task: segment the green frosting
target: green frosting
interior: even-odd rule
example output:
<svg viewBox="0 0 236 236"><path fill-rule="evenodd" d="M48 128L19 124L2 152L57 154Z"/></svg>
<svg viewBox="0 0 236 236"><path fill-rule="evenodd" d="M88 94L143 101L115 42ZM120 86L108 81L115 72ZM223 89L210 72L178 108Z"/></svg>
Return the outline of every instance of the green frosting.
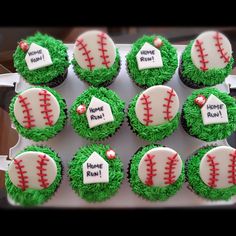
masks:
<svg viewBox="0 0 236 236"><path fill-rule="evenodd" d="M123 121L125 116L124 112L125 106L125 102L119 98L119 96L113 91L102 87L100 88L90 87L81 94L73 103L70 110L70 117L72 126L77 133L81 136L90 140L96 141L104 139L114 134L121 125ZM79 115L76 110L79 105L84 104L87 109L89 105L93 96L109 104L114 118L114 121L91 128L90 129L87 121L86 112Z"/></svg>
<svg viewBox="0 0 236 236"><path fill-rule="evenodd" d="M30 71L26 63L25 59L26 53L18 45L13 55L14 61L14 66L19 73L23 76L25 80L32 84L37 85L43 84L51 81L57 77L63 75L65 71L69 65L67 53L67 48L62 41L54 39L52 36L44 35L38 32L33 36L29 37L25 40L28 44L35 43L43 47L48 49L53 64L49 66Z"/></svg>
<svg viewBox="0 0 236 236"><path fill-rule="evenodd" d="M226 138L232 134L236 129L236 103L235 99L224 92L222 92L215 88L203 88L205 89L200 89L193 92L187 99L183 107L183 115L187 125L188 132L189 134L198 138L202 140L210 142L211 141L221 140ZM227 109L228 118L229 122L228 123L204 125L202 118L201 109L196 103L195 105L194 99L199 95L203 95L207 98L212 94L217 97L226 105Z"/></svg>
<svg viewBox="0 0 236 236"><path fill-rule="evenodd" d="M153 68L149 69L139 70L136 58L137 53L138 53L143 45L147 42L154 46L153 41L157 35L149 36L145 35L136 41L132 46L131 50L126 57L127 61L127 65L128 71L132 78L138 85L146 87L150 87L156 85L161 85L165 82L169 81L172 77L178 65L177 53L175 48L168 42L168 40L163 37L158 35L158 38L162 39L163 45L159 49L161 53L163 63L163 67L159 68Z"/></svg>
<svg viewBox="0 0 236 236"><path fill-rule="evenodd" d="M167 123L156 126L147 126L141 123L138 119L136 115L135 109L136 103L140 94L139 94L134 97L129 106L128 113L128 119L132 129L138 136L148 141L154 142L157 141L162 140L173 133L178 127L180 118L180 113L177 113L175 117L170 121Z"/></svg>
<svg viewBox="0 0 236 236"><path fill-rule="evenodd" d="M234 60L232 56L230 60L226 67L222 69L210 69L206 71L203 71L197 68L193 63L191 57L191 50L194 40L187 45L182 55L182 73L183 77L187 78L193 81L197 84L202 84L206 86L213 86L220 83L224 82L225 78L231 73Z"/></svg>
<svg viewBox="0 0 236 236"><path fill-rule="evenodd" d="M102 85L105 83L110 83L117 75L119 71L120 65L120 57L118 49L116 49L116 56L114 64L109 68L95 68L94 70L84 69L79 66L77 62L73 57L73 60L70 62L73 64L75 73L78 74L80 79L85 81L92 85L97 87Z"/></svg>
<svg viewBox="0 0 236 236"><path fill-rule="evenodd" d="M236 195L236 185L234 185L228 188L219 188L221 189L212 188L206 185L202 180L200 176L199 167L200 169L200 164L201 160L205 154L209 151L215 147L211 146L208 146L210 147L204 147L200 149L193 155L189 159L186 164L186 176L189 184L195 193L199 195L204 198L206 198L212 200L229 200L232 196Z"/></svg>
<svg viewBox="0 0 236 236"><path fill-rule="evenodd" d="M31 146L29 146L19 153L18 154L25 152L30 151L42 152L48 155L55 161L57 168L57 175L53 183L47 188L39 190L31 189L29 188L24 191L22 191L22 189L17 187L12 183L8 174L8 172L5 173L5 184L7 192L12 199L17 203L18 203L23 206L33 206L42 204L51 198L59 186L62 178L62 166L60 158L56 153L49 148L47 147Z"/></svg>
<svg viewBox="0 0 236 236"><path fill-rule="evenodd" d="M41 87L37 86L34 88L42 88L47 90L55 96L59 104L60 108L60 115L56 123L52 126L48 126L44 128L40 128L34 127L29 129L22 126L17 120L14 114L14 105L17 98L20 94L19 94L12 98L9 108L9 113L10 117L16 128L17 132L21 134L24 137L37 142L40 141L46 141L51 138L55 136L57 134L64 128L67 117L66 110L66 105L65 101L59 93L58 93L54 90L48 87Z"/></svg>
<svg viewBox="0 0 236 236"><path fill-rule="evenodd" d="M117 192L121 184L124 177L123 169L123 165L119 158L117 154L115 159L108 159L106 155L106 151L110 149L109 145L95 144L90 145L82 147L75 153L73 160L69 162L69 167L68 174L70 178L70 182L73 189L80 197L89 202L100 202L110 198ZM83 172L82 165L89 157L93 152L97 152L101 157L105 159L109 166L109 183L103 183L83 184Z"/></svg>
<svg viewBox="0 0 236 236"><path fill-rule="evenodd" d="M162 145L153 145L155 144L146 146L134 154L134 155L131 160L130 171L130 184L133 191L134 192L140 196L148 200L152 201L161 200L159 201L164 201L168 199L170 197L176 194L176 193L182 186L185 180L184 167L184 163L183 163L181 175L179 177L172 185L169 185L164 187L152 186L148 186L141 182L138 175L138 167L141 160L144 155L150 150L157 147L159 147Z"/></svg>

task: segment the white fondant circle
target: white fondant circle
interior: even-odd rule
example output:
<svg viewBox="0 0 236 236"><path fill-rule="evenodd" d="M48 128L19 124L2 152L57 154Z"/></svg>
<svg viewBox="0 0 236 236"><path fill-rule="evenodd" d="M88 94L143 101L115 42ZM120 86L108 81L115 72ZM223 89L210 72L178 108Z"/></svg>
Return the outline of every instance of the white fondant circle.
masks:
<svg viewBox="0 0 236 236"><path fill-rule="evenodd" d="M232 55L232 47L230 42L226 36L221 33L214 31L208 31L201 34L195 39L191 49L191 58L194 65L200 70L203 65L202 60L203 58L205 62L206 60L205 67L208 69L218 69L225 68L227 65ZM202 55L206 55L204 57L200 56L202 51Z"/></svg>
<svg viewBox="0 0 236 236"><path fill-rule="evenodd" d="M18 122L24 127L28 124L27 119L28 121L26 109L23 105L22 107L23 102L19 102L21 101L20 95L23 98L27 98L23 101L27 104L27 108L29 111L30 119L33 120L32 123L35 127L40 128L44 128L49 126L48 122L51 122L51 125L54 125L57 121L60 115L60 106L55 96L47 90L46 89L38 88L30 88L21 93L17 98L14 104L14 114ZM40 101L40 99L44 99L44 95L40 95L40 93L44 93L45 90L49 95L45 96L45 97L50 100ZM46 113L44 112L46 107L41 105L43 104L48 104L46 108L48 112ZM50 116L50 118L45 118L46 116Z"/></svg>
<svg viewBox="0 0 236 236"><path fill-rule="evenodd" d="M88 31L84 33L79 36L78 37L75 43L74 50L74 57L81 68L86 69L91 69L92 70L96 68L109 68L114 64L116 56L116 49L115 45L113 41L107 34L100 31L94 30L92 31ZM102 34L104 34L105 39L104 37L101 42L101 37L98 36ZM87 66L90 65L95 65L91 67ZM91 63L88 62L90 61Z"/></svg>
<svg viewBox="0 0 236 236"><path fill-rule="evenodd" d="M233 174L228 172L232 170L231 164L232 166L232 156L229 156L235 153L236 156L236 151L234 148L227 146L219 146L221 147L216 147L212 149L205 154L201 160L199 169L200 173L200 176L203 182L208 186L212 187L213 182L216 186L212 188L227 188L233 185L235 184L229 182L233 179L229 177ZM214 158L215 168L211 167L212 162L209 161L209 155L216 158ZM218 174L215 176L217 180L215 181L212 182L212 179L213 169L217 168L216 172L214 173Z"/></svg>
<svg viewBox="0 0 236 236"><path fill-rule="evenodd" d="M24 180L28 181L27 186L27 188L38 190L46 188L42 186L39 186L43 184L40 180L40 176L38 175L41 171L37 168L39 165L38 161L40 161L41 160L39 156L40 155L46 155L47 160L49 161L45 161L46 165L41 166L46 170L43 170L42 174L46 174L44 177L46 183L48 183L48 187L52 184L55 179L57 175L57 167L55 162L50 156L46 154L41 152L32 151L28 151L20 154L13 159L8 168L8 173L11 181L15 186L19 187L18 185L20 184L21 178L19 178L20 174L18 173L20 169L17 169L17 165L15 164L14 160L21 161L19 165L23 166L21 170L25 171L24 176L28 177Z"/></svg>
<svg viewBox="0 0 236 236"><path fill-rule="evenodd" d="M139 121L143 124L147 126L155 126L159 125L164 124L172 120L176 115L179 109L179 99L177 93L171 88L167 86L160 85L158 86L154 86L149 88L141 93L136 103L135 109L136 115Z"/></svg>
<svg viewBox="0 0 236 236"><path fill-rule="evenodd" d="M147 183L149 182L151 178L152 184L151 186L157 186L162 187L170 185L170 181L168 184L168 179L165 179L171 177L172 183L172 184L178 179L181 174L182 168L182 161L180 157L177 152L170 148L166 147L157 147L150 150L146 153L145 154L140 161L138 168L138 175L140 179L144 184L148 185ZM168 157L173 158L175 164L171 168L168 163L169 161ZM150 170L150 161L146 160L148 159L148 155L153 156L152 161L153 167L152 165L152 170ZM169 171L170 170L165 169L170 167L171 169L171 175L164 173ZM152 177L149 176L152 172L152 174L156 175Z"/></svg>

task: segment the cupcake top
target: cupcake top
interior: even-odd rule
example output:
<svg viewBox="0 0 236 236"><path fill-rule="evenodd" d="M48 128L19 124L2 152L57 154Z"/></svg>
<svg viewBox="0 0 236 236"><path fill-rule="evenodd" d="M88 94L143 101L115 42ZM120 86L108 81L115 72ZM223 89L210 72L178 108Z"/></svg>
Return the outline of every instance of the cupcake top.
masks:
<svg viewBox="0 0 236 236"><path fill-rule="evenodd" d="M236 160L236 151L234 148L227 146L221 146L217 147L211 146L209 147L205 147L197 150L195 154L191 156L187 163L187 173L188 181L193 190L202 197L207 198L213 200L228 200L231 196L236 195L236 172L235 168Z"/></svg>
<svg viewBox="0 0 236 236"><path fill-rule="evenodd" d="M206 141L210 141L221 140L228 137L232 132L236 130L236 102L234 98L230 96L226 93L214 88L205 88L194 91L187 99L183 107L183 113L182 115L184 119L183 126L189 134L198 138Z"/></svg>
<svg viewBox="0 0 236 236"><path fill-rule="evenodd" d="M46 147L29 146L24 150L14 157L14 158L10 163L8 169L6 173L6 185L7 191L11 198L17 202L23 205L35 205L40 204L48 200L55 191L61 181L62 175L61 161L57 154L50 149Z"/></svg>
<svg viewBox="0 0 236 236"><path fill-rule="evenodd" d="M15 96L12 100L10 106L10 116L18 132L24 136L35 141L39 141L46 140L51 137L57 134L64 126L66 118L66 105L64 100L55 90L45 87L34 87L26 90Z"/></svg>
<svg viewBox="0 0 236 236"><path fill-rule="evenodd" d="M86 90L73 102L70 112L71 123L75 131L81 136L90 140L101 140L113 135L116 131L121 125L124 119L124 113L125 103L120 99L116 93L111 90L104 88L99 88L91 87Z"/></svg>
<svg viewBox="0 0 236 236"><path fill-rule="evenodd" d="M168 41L168 40L161 36L154 36L156 35L148 36L145 35L133 43L131 50L126 56L127 60L127 68L130 75L136 84L142 87L150 87L156 85L160 85L167 81L171 79L177 67L178 63L177 54L176 50Z"/></svg>
<svg viewBox="0 0 236 236"><path fill-rule="evenodd" d="M37 33L33 36L31 36L21 41L15 51L13 56L14 60L14 65L16 69L24 78L28 82L35 85L46 84L50 82L57 77L64 74L69 65L67 53L67 47L59 40L57 40L50 36L41 34L42 33Z"/></svg>

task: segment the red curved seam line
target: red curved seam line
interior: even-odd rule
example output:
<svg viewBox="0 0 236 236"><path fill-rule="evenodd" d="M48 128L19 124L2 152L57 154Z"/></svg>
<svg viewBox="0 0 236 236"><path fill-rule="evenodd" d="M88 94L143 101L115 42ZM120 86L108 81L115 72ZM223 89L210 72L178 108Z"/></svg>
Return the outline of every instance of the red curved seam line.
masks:
<svg viewBox="0 0 236 236"><path fill-rule="evenodd" d="M40 177L38 180L40 186L44 188L47 188L49 185L47 177L46 168L42 168L47 166L47 162L50 160L46 157L46 155L39 154L38 156L40 160L37 161L38 164L36 168L40 171L36 174Z"/></svg>
<svg viewBox="0 0 236 236"><path fill-rule="evenodd" d="M23 123L26 123L25 128L30 128L35 127L35 123L34 125L35 119L33 119L33 114L32 116L30 111L33 109L29 108L30 102L27 102L28 97L24 97L21 95L19 95L19 104L20 102L22 109L23 107L23 113L27 113L26 114L24 117Z"/></svg>
<svg viewBox="0 0 236 236"><path fill-rule="evenodd" d="M222 36L221 38L219 32L216 32L216 35L212 37L216 40L216 41L215 45L217 49L217 50L220 54L220 58L223 59L224 59L224 63L228 63L230 58L230 56L225 56L227 55L227 51L226 53L225 50L222 46L223 43L221 42L222 38Z"/></svg>
<svg viewBox="0 0 236 236"><path fill-rule="evenodd" d="M76 47L78 47L78 50L81 51L81 50L83 51L82 55L86 57L85 60L86 61L88 62L87 67L92 71L95 66L92 62L94 58L90 56L91 50L88 50L87 45L88 44L84 43L83 39L77 39L76 42Z"/></svg>
<svg viewBox="0 0 236 236"><path fill-rule="evenodd" d="M217 185L217 181L218 181L217 177L219 174L219 168L215 167L220 164L218 163L214 160L215 158L215 156L207 155L208 158L207 161L209 164L210 173L209 176L209 180L208 185L212 187L216 187Z"/></svg>
<svg viewBox="0 0 236 236"><path fill-rule="evenodd" d="M151 123L154 121L150 119L153 115L152 113L151 115L151 109L152 111L151 105L150 107L151 102L149 98L151 97L149 96L144 95L146 94L141 95L144 96L141 99L141 101L143 101L142 105L144 105L144 116L147 117L142 120L147 123L144 124L147 126Z"/></svg>
<svg viewBox="0 0 236 236"><path fill-rule="evenodd" d="M19 171L17 171L19 182L18 187L19 187L24 191L27 187L28 189L28 185L26 185L30 182L27 180L28 178L27 174L26 176L27 171L24 170L24 167L26 166L22 165L21 164L22 160L19 160L19 161L15 159L14 158L15 169Z"/></svg>
<svg viewBox="0 0 236 236"><path fill-rule="evenodd" d="M230 174L228 177L228 183L236 184L236 169L235 171L236 165L236 149L234 152L230 154L230 157L233 157L230 159L231 163L232 164L228 165L229 169L228 173Z"/></svg>
<svg viewBox="0 0 236 236"><path fill-rule="evenodd" d="M106 68L109 68L109 63L110 63L109 59L109 55L106 53L107 51L104 46L108 44L105 41L107 38L105 33L101 33L97 35L99 39L97 42L99 45L99 46L98 50L102 52L101 53L100 57L103 59L102 64L106 66Z"/></svg>
<svg viewBox="0 0 236 236"><path fill-rule="evenodd" d="M39 99L40 103L40 107L43 107L43 111L42 109L41 113L44 114L43 119L47 120L45 121L45 125L53 126L51 125L53 125L53 121L52 117L53 119L52 109L50 109L51 104L50 101L50 97L51 95L46 91L48 90L41 90L43 91L39 92L39 96L42 98Z"/></svg>
<svg viewBox="0 0 236 236"><path fill-rule="evenodd" d="M168 171L164 172L164 178L165 182L163 183L168 184L173 184L175 181L176 176L174 175L176 166L178 161L178 159L176 159L178 154L176 153L177 154L172 155L174 156L168 157L168 162L167 160L165 169Z"/></svg>
<svg viewBox="0 0 236 236"><path fill-rule="evenodd" d="M153 184L153 177L156 176L156 171L157 171L154 167L154 165L157 163L153 162L153 157L154 159L155 155L150 155L149 153L145 159L145 162L149 162L147 163L147 167L146 169L147 175L145 183L149 186L152 186Z"/></svg>
<svg viewBox="0 0 236 236"><path fill-rule="evenodd" d="M171 116L171 110L169 109L173 108L169 105L172 103L173 103L172 97L176 95L173 92L173 87L172 89L167 91L168 94L166 98L163 99L166 101L166 104L163 104L163 107L165 107L165 110L163 111L164 117L165 120L166 118L169 122L170 120L173 116Z"/></svg>
<svg viewBox="0 0 236 236"><path fill-rule="evenodd" d="M210 62L207 59L206 61L206 56L208 56L208 54L204 54L205 48L203 48L202 44L204 43L199 40L196 40L195 47L197 48L197 52L199 52L198 57L200 58L199 62L201 63L201 67L200 68L204 71L208 70L207 66L205 65Z"/></svg>

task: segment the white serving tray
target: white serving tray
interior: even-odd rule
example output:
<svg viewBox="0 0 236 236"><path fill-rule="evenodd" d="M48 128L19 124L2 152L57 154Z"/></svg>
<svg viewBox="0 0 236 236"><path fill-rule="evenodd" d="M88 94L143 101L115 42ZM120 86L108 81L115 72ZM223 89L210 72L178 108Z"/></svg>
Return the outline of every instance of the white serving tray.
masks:
<svg viewBox="0 0 236 236"><path fill-rule="evenodd" d="M150 202L139 197L133 193L129 185L127 177L127 169L129 161L138 148L149 144L149 142L142 140L134 134L133 134L125 120L122 126L114 136L106 140L98 143L108 144L117 151L124 165L125 178L120 189L115 196L108 200L101 203L89 203L80 198L71 188L67 174L68 163L72 158L77 149L81 146L92 143L76 135L71 126L69 120L63 130L57 136L46 142L40 142L36 143L20 136L17 144L9 150L9 157L13 157L21 150L28 145L37 144L47 145L56 151L62 159L64 168L64 176L61 184L54 196L47 202L39 207L61 207L84 208L146 208L169 207L191 207L202 206L225 205L235 204L236 200L236 196L229 201L208 201L201 198L187 188L189 184L185 183L181 190L174 196L164 202L157 201L155 202ZM208 144L228 145L227 140L207 143L192 137L187 134L179 124L179 128L169 137L159 143L175 149L180 155L184 161L192 152L201 147ZM121 69L119 74L115 81L108 88L114 90L122 99L126 101L126 109L129 103L136 94L143 90L135 85L129 77L126 70L125 56L130 49L131 45L127 44L117 44L121 57ZM72 66L69 66L68 77L63 84L55 88L65 99L69 108L78 95L80 95L89 85L79 80L74 73ZM166 85L173 87L179 96L180 100L180 111L187 96L191 94L193 90L185 86L180 80L178 76L178 70L172 78ZM16 92L20 92L30 86L20 76L16 78L16 72L12 75L14 81L18 81L16 85ZM229 92L229 86L225 83L215 87L223 91ZM184 45L176 45L179 58L184 48ZM69 58L72 58L73 44L68 44L68 50ZM236 76L231 75L227 78L236 79ZM13 201L9 199L10 204L15 205Z"/></svg>

